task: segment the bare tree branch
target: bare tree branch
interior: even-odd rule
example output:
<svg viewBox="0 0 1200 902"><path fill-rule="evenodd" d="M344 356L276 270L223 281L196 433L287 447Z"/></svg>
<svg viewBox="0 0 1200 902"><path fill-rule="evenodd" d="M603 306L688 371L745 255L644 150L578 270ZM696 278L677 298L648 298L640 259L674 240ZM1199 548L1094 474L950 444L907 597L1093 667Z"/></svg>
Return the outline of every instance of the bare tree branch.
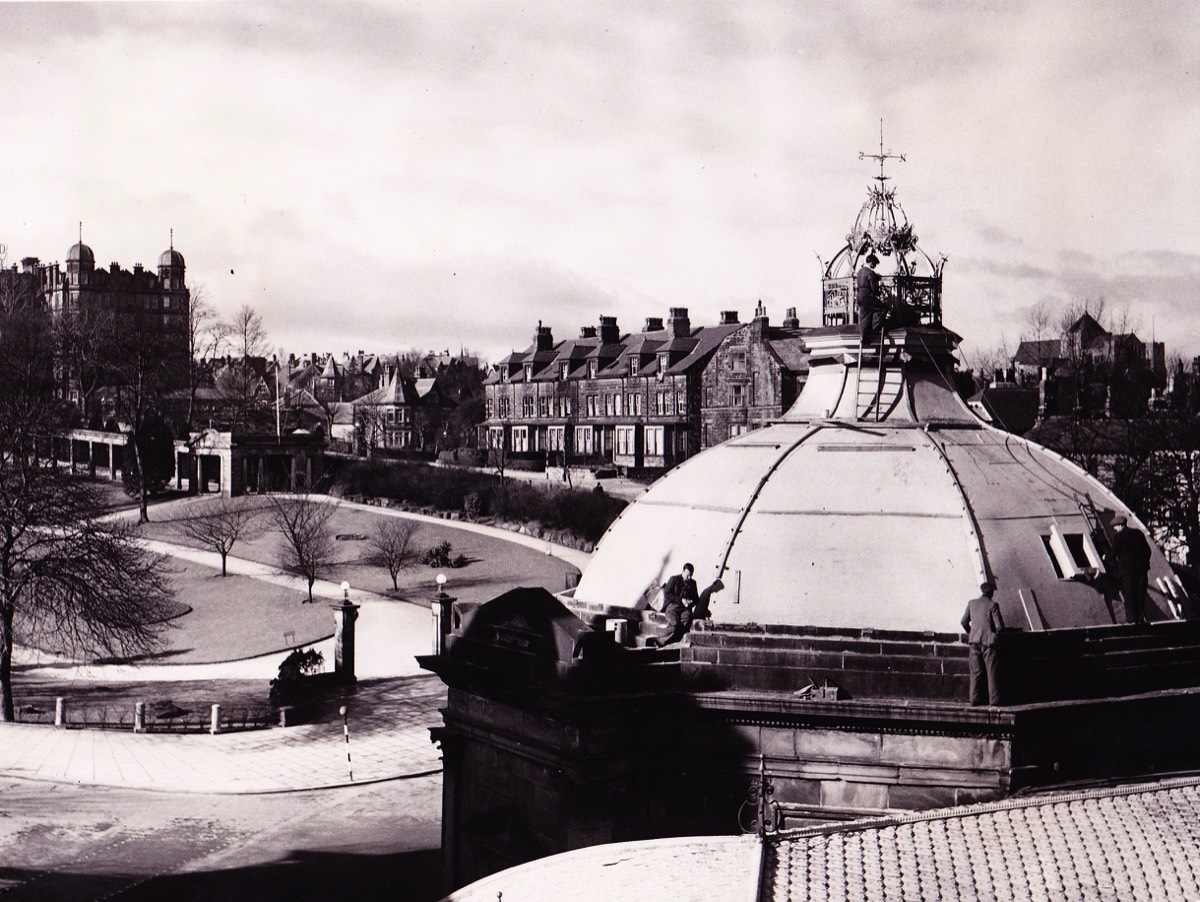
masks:
<svg viewBox="0 0 1200 902"><path fill-rule="evenodd" d="M305 579L308 587L308 602L314 602L312 590L318 574L332 563L335 556L334 541L330 521L335 511L335 505L318 496L304 495L268 496L274 522L283 540L278 566L285 572Z"/></svg>
<svg viewBox="0 0 1200 902"><path fill-rule="evenodd" d="M236 543L242 539L253 539L262 532L261 516L264 508L253 506L251 501L245 497L232 498L220 496L210 501L192 504L176 526L183 535L195 542L218 553L221 560L221 577L227 576L227 558Z"/></svg>
<svg viewBox="0 0 1200 902"><path fill-rule="evenodd" d="M413 537L417 530L417 524L413 521L395 517L388 517L376 524L375 529L369 540L368 551L363 560L368 564L385 567L391 578L394 590L398 590L398 576L401 571L411 566L415 559L415 553L411 546Z"/></svg>

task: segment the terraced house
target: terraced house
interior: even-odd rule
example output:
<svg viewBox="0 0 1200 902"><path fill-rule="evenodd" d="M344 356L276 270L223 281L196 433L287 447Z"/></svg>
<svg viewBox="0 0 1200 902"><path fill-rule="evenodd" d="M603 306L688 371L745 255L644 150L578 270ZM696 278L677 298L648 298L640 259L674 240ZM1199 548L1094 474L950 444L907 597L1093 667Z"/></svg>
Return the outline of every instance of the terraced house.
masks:
<svg viewBox="0 0 1200 902"><path fill-rule="evenodd" d="M715 326L692 326L687 307L671 308L669 318L649 317L640 332L622 334L614 316L600 316L598 326L584 326L576 338L555 342L550 327L538 323L532 346L501 360L485 380L485 420L480 441L517 459L543 461L548 465L614 466L625 472L664 470L710 446L767 424L790 406L807 374L807 353L793 308L780 327L772 327L761 301L750 323L741 323L735 311L725 311Z"/></svg>

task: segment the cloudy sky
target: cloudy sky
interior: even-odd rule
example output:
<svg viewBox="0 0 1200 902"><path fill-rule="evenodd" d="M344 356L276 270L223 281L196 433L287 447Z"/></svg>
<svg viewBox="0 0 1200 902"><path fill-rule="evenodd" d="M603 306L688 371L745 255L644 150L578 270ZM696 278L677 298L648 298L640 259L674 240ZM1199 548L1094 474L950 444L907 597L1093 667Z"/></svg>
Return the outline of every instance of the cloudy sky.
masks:
<svg viewBox="0 0 1200 902"><path fill-rule="evenodd" d="M290 351L468 347L493 360L529 343L539 319L563 339L605 313L630 330L678 305L704 324L731 308L747 319L760 298L776 323L794 305L803 324L820 323L820 265L838 250L877 170L857 153L877 150L882 119L885 147L908 158L888 169L924 250L947 255L944 322L966 337L966 353L1019 339L1030 306L1100 300L1175 353L1200 354L1200 6L1191 0L1106 2L692 2L476 2L0 4L0 199L0 236L11 264L26 256L63 261L80 227L99 264L155 264L173 229L189 278L224 315L247 303L261 313L275 344Z"/></svg>

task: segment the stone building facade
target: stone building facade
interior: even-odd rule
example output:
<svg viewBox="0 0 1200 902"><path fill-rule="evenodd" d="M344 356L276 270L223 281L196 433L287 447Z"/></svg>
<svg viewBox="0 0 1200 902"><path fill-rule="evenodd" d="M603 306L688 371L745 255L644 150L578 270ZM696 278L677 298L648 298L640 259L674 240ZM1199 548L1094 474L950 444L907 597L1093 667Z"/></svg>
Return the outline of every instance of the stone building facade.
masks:
<svg viewBox="0 0 1200 902"><path fill-rule="evenodd" d="M97 268L93 249L79 241L68 250L65 267L58 264L42 264L35 257L22 260L24 268L37 273L39 301L56 318L71 315L112 318L101 325L112 328L117 337L134 329L158 335L166 344L165 360L178 362L180 372L184 372L189 352L188 332L191 296L186 283L186 265L183 255L172 246L160 255L155 270L146 269L138 262L130 272L114 262L107 268ZM60 362L59 394L62 398L83 406L87 402L78 375L67 361Z"/></svg>
<svg viewBox="0 0 1200 902"><path fill-rule="evenodd" d="M808 368L801 330L791 309L782 327L772 328L761 303L751 323L740 323L736 312L726 311L716 326L693 326L687 308L671 308L669 318L649 317L642 331L622 334L615 317L601 316L597 327L584 326L577 338L555 342L550 327L538 324L531 347L502 359L485 381L485 420L481 427L481 443L496 452L555 465L613 466L628 472L665 470L707 447L778 418L794 399Z"/></svg>

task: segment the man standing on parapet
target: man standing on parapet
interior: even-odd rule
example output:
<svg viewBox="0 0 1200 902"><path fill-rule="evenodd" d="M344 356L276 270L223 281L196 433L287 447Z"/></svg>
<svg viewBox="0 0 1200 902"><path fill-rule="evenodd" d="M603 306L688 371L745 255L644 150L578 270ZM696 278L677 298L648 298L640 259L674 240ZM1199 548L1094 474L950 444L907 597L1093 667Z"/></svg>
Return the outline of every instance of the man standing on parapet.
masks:
<svg viewBox="0 0 1200 902"><path fill-rule="evenodd" d="M1148 577L1151 558L1151 550L1147 538L1140 530L1128 527L1128 521L1125 515L1118 514L1112 521L1116 531L1111 542L1111 559L1125 609L1126 623L1145 623L1145 611Z"/></svg>
<svg viewBox="0 0 1200 902"><path fill-rule="evenodd" d="M999 632L1005 627L998 604L992 599L996 587L989 579L980 584L980 596L969 601L961 622L964 630L968 632L969 655L970 705L975 706L1001 704L998 678L997 643Z"/></svg>
<svg viewBox="0 0 1200 902"><path fill-rule="evenodd" d="M864 263L855 274L855 297L857 306L861 339L864 345L870 344L875 334L884 332L885 326L886 306L883 301L879 274L873 269L880 262L874 252L869 252Z"/></svg>

